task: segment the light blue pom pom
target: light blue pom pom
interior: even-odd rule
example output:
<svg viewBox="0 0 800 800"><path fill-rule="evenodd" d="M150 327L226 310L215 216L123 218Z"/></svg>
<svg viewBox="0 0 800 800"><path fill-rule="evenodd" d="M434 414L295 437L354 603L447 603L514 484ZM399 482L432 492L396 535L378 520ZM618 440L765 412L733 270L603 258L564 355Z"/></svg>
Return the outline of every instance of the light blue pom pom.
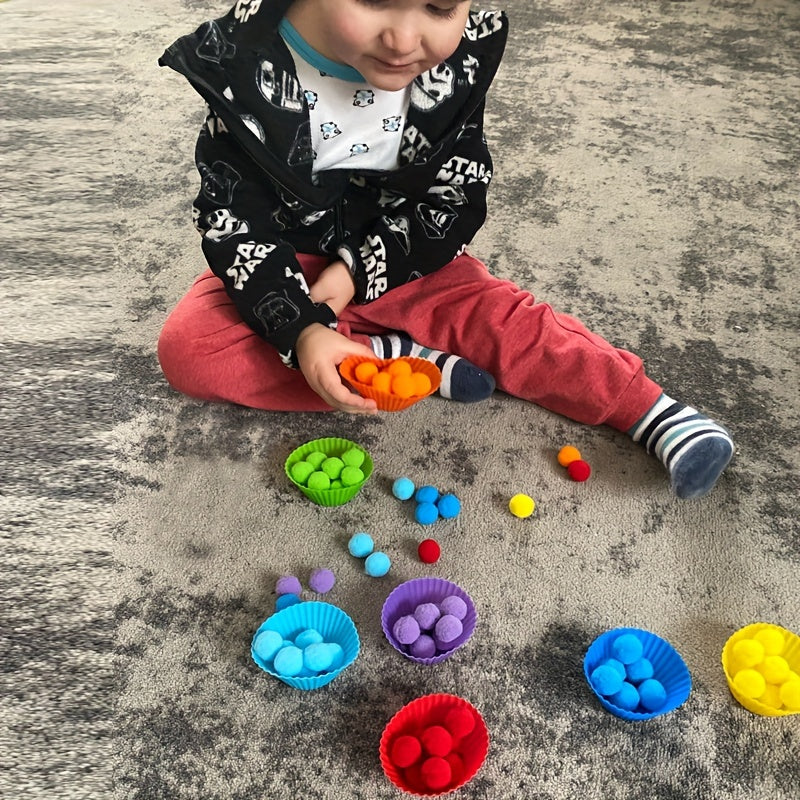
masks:
<svg viewBox="0 0 800 800"><path fill-rule="evenodd" d="M323 636L317 631L313 629L307 629L298 634L295 639L295 645L302 650L312 644L320 643L324 641Z"/></svg>
<svg viewBox="0 0 800 800"><path fill-rule="evenodd" d="M292 645L293 646L283 647L275 656L273 664L273 669L280 675L288 677L293 677L299 674L303 667L303 651Z"/></svg>
<svg viewBox="0 0 800 800"><path fill-rule="evenodd" d="M364 558L374 551L374 542L371 536L363 531L355 534L350 538L348 545L348 550L353 557Z"/></svg>
<svg viewBox="0 0 800 800"><path fill-rule="evenodd" d="M265 630L256 637L253 643L253 651L264 661L270 662L283 645L283 640L280 634L275 631L269 630Z"/></svg>
<svg viewBox="0 0 800 800"><path fill-rule="evenodd" d="M409 499L413 496L415 489L414 483L408 477L400 477L393 482L392 492L395 497L401 500L405 500Z"/></svg>
<svg viewBox="0 0 800 800"><path fill-rule="evenodd" d="M390 558L384 552L376 551L367 557L365 564L365 572L372 577L381 577L387 574L390 568L391 564Z"/></svg>

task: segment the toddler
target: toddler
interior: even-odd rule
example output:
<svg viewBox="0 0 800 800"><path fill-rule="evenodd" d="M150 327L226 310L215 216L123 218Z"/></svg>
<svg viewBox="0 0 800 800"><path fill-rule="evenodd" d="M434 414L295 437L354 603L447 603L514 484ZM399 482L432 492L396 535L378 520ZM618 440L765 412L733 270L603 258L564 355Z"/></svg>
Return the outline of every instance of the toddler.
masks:
<svg viewBox="0 0 800 800"><path fill-rule="evenodd" d="M486 217L486 195L493 167L483 132L485 96L500 63L507 36L507 20L503 13L474 10L468 0L239 0L223 18L207 22L169 47L159 61L184 75L209 106L195 149L201 186L192 213L210 269L202 274L170 315L159 338L159 360L170 385L193 397L271 410L376 412L374 401L352 393L342 382L336 367L349 355L388 357L413 355L433 360L443 372L441 395L463 403L486 399L496 388L586 424L604 423L627 433L662 461L680 498L702 496L712 488L733 455L733 443L725 429L694 409L670 398L645 374L639 357L617 348L512 283L496 278L465 249Z"/></svg>

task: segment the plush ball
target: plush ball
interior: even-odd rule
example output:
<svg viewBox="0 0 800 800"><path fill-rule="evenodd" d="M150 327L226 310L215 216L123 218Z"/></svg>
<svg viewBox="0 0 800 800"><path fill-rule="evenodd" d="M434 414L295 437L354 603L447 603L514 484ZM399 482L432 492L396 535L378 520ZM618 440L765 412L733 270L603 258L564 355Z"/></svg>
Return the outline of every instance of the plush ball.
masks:
<svg viewBox="0 0 800 800"><path fill-rule="evenodd" d="M609 697L609 701L618 707L630 711L636 709L640 701L640 696L635 686L625 680L622 685L619 691Z"/></svg>
<svg viewBox="0 0 800 800"><path fill-rule="evenodd" d="M331 656L331 665L330 669L338 669L344 661L344 651L341 645L335 642L329 642L331 643L326 643L329 649Z"/></svg>
<svg viewBox="0 0 800 800"><path fill-rule="evenodd" d="M425 373L419 372L414 372L411 376L413 387L413 394L416 396L423 396L431 392L432 384L430 378Z"/></svg>
<svg viewBox="0 0 800 800"><path fill-rule="evenodd" d="M643 649L641 641L635 634L629 633L616 637L611 646L611 650L614 657L625 665L638 661L642 657Z"/></svg>
<svg viewBox="0 0 800 800"><path fill-rule="evenodd" d="M409 647L409 653L415 658L432 658L436 653L436 644L434 639L428 634L422 633Z"/></svg>
<svg viewBox="0 0 800 800"><path fill-rule="evenodd" d="M309 587L315 592L321 594L325 594L333 588L336 580L335 575L332 570L325 568L317 568L311 571L309 582Z"/></svg>
<svg viewBox="0 0 800 800"><path fill-rule="evenodd" d="M449 595L439 602L438 606L442 614L450 615L459 620L463 620L466 616L468 612L468 607L466 602L460 597L456 595Z"/></svg>
<svg viewBox="0 0 800 800"><path fill-rule="evenodd" d="M313 451L305 456L305 460L313 466L316 471L325 460L328 457L327 454L321 451Z"/></svg>
<svg viewBox="0 0 800 800"><path fill-rule="evenodd" d="M449 762L442 757L432 756L423 762L421 768L421 776L424 783L430 790L436 790L444 788L451 782L452 776L452 771Z"/></svg>
<svg viewBox="0 0 800 800"><path fill-rule="evenodd" d="M638 686L638 690L641 704L644 708L651 712L657 711L663 707L666 701L667 694L663 685L657 679L651 678L644 681Z"/></svg>
<svg viewBox="0 0 800 800"><path fill-rule="evenodd" d="M288 677L294 677L303 669L303 651L293 645L284 647L278 651L274 658L273 665L274 671L280 675Z"/></svg>
<svg viewBox="0 0 800 800"><path fill-rule="evenodd" d="M351 555L360 558L364 558L374 551L374 542L371 536L364 532L354 533L348 543L348 549Z"/></svg>
<svg viewBox="0 0 800 800"><path fill-rule="evenodd" d="M767 684L764 692L759 699L759 702L775 709L780 709L783 704L780 694L781 686L771 684Z"/></svg>
<svg viewBox="0 0 800 800"><path fill-rule="evenodd" d="M445 758L451 768L451 780L454 784L460 782L461 778L464 773L465 768L464 763L461 757L457 752L453 751L446 756Z"/></svg>
<svg viewBox="0 0 800 800"><path fill-rule="evenodd" d="M581 453L577 448L571 445L566 445L560 449L557 458L558 461L561 466L566 467L573 462L581 459Z"/></svg>
<svg viewBox="0 0 800 800"><path fill-rule="evenodd" d="M653 678L654 670L651 662L645 658L641 658L624 667L628 680L635 684L637 684L649 678Z"/></svg>
<svg viewBox="0 0 800 800"><path fill-rule="evenodd" d="M568 475L573 481L580 482L584 482L590 477L591 471L590 465L586 462L580 459L571 462L567 468Z"/></svg>
<svg viewBox="0 0 800 800"><path fill-rule="evenodd" d="M606 664L600 664L591 673L590 680L593 687L601 696L610 696L616 694L622 688L623 678L615 668Z"/></svg>
<svg viewBox="0 0 800 800"><path fill-rule="evenodd" d="M421 502L416 506L415 513L415 519L419 524L428 525L433 523L439 518L439 512L435 504L430 502Z"/></svg>
<svg viewBox="0 0 800 800"><path fill-rule="evenodd" d="M275 631L269 630L265 630L256 637L253 643L253 650L263 661L271 661L283 645L283 640L280 634Z"/></svg>
<svg viewBox="0 0 800 800"><path fill-rule="evenodd" d="M277 595L290 594L300 595L302 591L302 587L298 577L291 575L284 575L279 577L276 583L275 591Z"/></svg>
<svg viewBox="0 0 800 800"><path fill-rule="evenodd" d="M766 682L762 674L754 669L750 668L745 668L737 672L733 678L733 684L739 691L743 695L748 698L757 699L763 694L766 687Z"/></svg>
<svg viewBox="0 0 800 800"><path fill-rule="evenodd" d="M416 490L415 498L418 503L430 503L435 504L439 498L440 494L437 488L431 485L425 485Z"/></svg>
<svg viewBox="0 0 800 800"><path fill-rule="evenodd" d="M345 466L341 472L339 478L344 486L347 487L355 486L363 482L365 478L364 472L360 468L352 466Z"/></svg>
<svg viewBox="0 0 800 800"><path fill-rule="evenodd" d="M311 473L306 483L308 488L314 490L325 490L330 488L331 479L328 474L320 470L318 470Z"/></svg>
<svg viewBox="0 0 800 800"><path fill-rule="evenodd" d="M416 606L414 613L414 617L418 623L421 630L425 631L432 630L442 614L440 607L433 603L423 603Z"/></svg>
<svg viewBox="0 0 800 800"><path fill-rule="evenodd" d="M310 644L303 649L303 663L305 667L313 672L318 673L324 672L330 669L333 659L333 653L328 643L323 642Z"/></svg>
<svg viewBox="0 0 800 800"><path fill-rule="evenodd" d="M275 607L276 611L280 611L286 608L301 602L301 600L299 596L293 593L288 593L277 596Z"/></svg>
<svg viewBox="0 0 800 800"><path fill-rule="evenodd" d="M406 399L412 397L414 394L414 382L412 376L410 375L397 375L392 378L391 387L391 392L395 395L402 399Z"/></svg>
<svg viewBox="0 0 800 800"><path fill-rule="evenodd" d="M364 462L366 457L365 453L360 449L355 447L351 447L343 453L340 457L345 466L351 466L360 468Z"/></svg>
<svg viewBox="0 0 800 800"><path fill-rule="evenodd" d="M295 638L294 643L298 648L303 649L312 644L322 643L324 640L322 635L317 630L309 628L298 634Z"/></svg>
<svg viewBox="0 0 800 800"><path fill-rule="evenodd" d="M408 477L399 477L394 482L392 488L392 492L395 497L401 500L405 500L409 499L413 496L415 489L414 483Z"/></svg>
<svg viewBox="0 0 800 800"><path fill-rule="evenodd" d="M372 577L381 577L387 574L390 568L391 564L390 558L384 552L376 551L369 555L365 561L365 572Z"/></svg>
<svg viewBox="0 0 800 800"><path fill-rule="evenodd" d="M790 710L800 710L800 680L789 680L781 685L779 689L779 695L783 705Z"/></svg>
<svg viewBox="0 0 800 800"><path fill-rule="evenodd" d="M532 515L535 509L535 503L531 497L525 494L518 493L511 497L509 501L509 509L512 514L519 518L526 518Z"/></svg>
<svg viewBox="0 0 800 800"><path fill-rule="evenodd" d="M306 485L308 478L315 470L314 466L307 461L303 460L297 462L290 467L290 473L293 479L298 483L302 485Z"/></svg>
<svg viewBox="0 0 800 800"><path fill-rule="evenodd" d="M452 750L453 742L450 732L444 727L440 725L433 725L426 728L421 735L421 742L424 750L430 755L445 757Z"/></svg>
<svg viewBox="0 0 800 800"><path fill-rule="evenodd" d="M370 385L374 377L379 371L378 366L375 362L369 361L365 361L356 365L354 371L355 379L364 384Z"/></svg>
<svg viewBox="0 0 800 800"><path fill-rule="evenodd" d="M400 358L391 361L385 368L388 373L393 377L404 376L410 377L413 370L411 364L406 360Z"/></svg>
<svg viewBox="0 0 800 800"><path fill-rule="evenodd" d="M328 475L331 480L338 479L345 465L343 460L341 458L333 456L328 458L321 464L320 469Z"/></svg>
<svg viewBox="0 0 800 800"><path fill-rule="evenodd" d="M456 640L463 633L463 626L460 620L455 616L448 614L444 614L436 623L434 630L435 639L446 645Z"/></svg>
<svg viewBox="0 0 800 800"><path fill-rule="evenodd" d="M389 754L390 759L393 764L400 768L407 768L416 762L420 757L422 753L422 746L419 740L415 736L409 735L401 735L392 743Z"/></svg>
<svg viewBox="0 0 800 800"><path fill-rule="evenodd" d="M764 628L756 633L752 638L757 642L763 646L765 656L778 656L782 654L785 644L784 636L781 631L775 628Z"/></svg>
<svg viewBox="0 0 800 800"><path fill-rule="evenodd" d="M753 667L758 664L763 660L765 653L764 646L758 641L754 639L741 639L732 646L731 653L735 661L739 668L746 668Z"/></svg>
<svg viewBox="0 0 800 800"><path fill-rule="evenodd" d="M468 735L474 730L476 723L474 714L468 708L453 708L447 712L443 723L454 738L462 738Z"/></svg>
<svg viewBox="0 0 800 800"><path fill-rule="evenodd" d="M419 636L421 632L419 624L413 615L403 615L393 623L392 630L394 637L399 643L407 645L412 644Z"/></svg>
<svg viewBox="0 0 800 800"><path fill-rule="evenodd" d="M372 386L375 390L385 393L389 393L391 388L392 378L391 374L384 370L381 370L373 377Z"/></svg>
<svg viewBox="0 0 800 800"><path fill-rule="evenodd" d="M461 504L458 497L451 493L447 493L440 497L436 504L440 516L445 519L455 518L460 512L461 508Z"/></svg>
<svg viewBox="0 0 800 800"><path fill-rule="evenodd" d="M767 683L775 684L779 684L785 681L788 677L790 669L788 662L780 656L766 656L761 664L757 668L759 672L763 675Z"/></svg>
<svg viewBox="0 0 800 800"><path fill-rule="evenodd" d="M624 680L627 676L626 669L624 664L616 659L610 658L605 660L605 664L612 667L618 671L622 676Z"/></svg>
<svg viewBox="0 0 800 800"><path fill-rule="evenodd" d="M441 553L441 549L438 543L433 539L429 538L422 541L418 547L418 555L421 561L429 564L436 563L440 557Z"/></svg>

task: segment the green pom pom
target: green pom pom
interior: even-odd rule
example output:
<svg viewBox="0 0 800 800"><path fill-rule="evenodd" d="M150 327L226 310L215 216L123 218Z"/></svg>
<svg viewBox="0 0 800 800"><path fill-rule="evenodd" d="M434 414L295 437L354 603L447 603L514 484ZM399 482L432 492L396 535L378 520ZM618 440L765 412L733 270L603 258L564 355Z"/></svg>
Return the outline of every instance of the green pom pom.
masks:
<svg viewBox="0 0 800 800"><path fill-rule="evenodd" d="M320 451L313 451L305 456L305 460L311 464L315 470L319 468L324 461L326 460L327 456L324 452Z"/></svg>
<svg viewBox="0 0 800 800"><path fill-rule="evenodd" d="M314 467L306 461L299 461L291 466L290 473L293 479L298 483L305 486L309 477L314 471Z"/></svg>
<svg viewBox="0 0 800 800"><path fill-rule="evenodd" d="M363 451L357 448L350 448L341 455L341 459L345 465L360 468L364 462L365 458L365 455Z"/></svg>
<svg viewBox="0 0 800 800"><path fill-rule="evenodd" d="M309 476L307 484L308 488L315 490L325 490L330 488L330 478L325 472L319 471L315 471Z"/></svg>
<svg viewBox="0 0 800 800"><path fill-rule="evenodd" d="M365 477L363 472L360 468L351 466L345 466L340 475L340 480L345 487L354 486L363 482Z"/></svg>
<svg viewBox="0 0 800 800"><path fill-rule="evenodd" d="M342 459L334 456L327 458L321 464L320 469L326 473L331 479L331 480L338 479L345 465Z"/></svg>

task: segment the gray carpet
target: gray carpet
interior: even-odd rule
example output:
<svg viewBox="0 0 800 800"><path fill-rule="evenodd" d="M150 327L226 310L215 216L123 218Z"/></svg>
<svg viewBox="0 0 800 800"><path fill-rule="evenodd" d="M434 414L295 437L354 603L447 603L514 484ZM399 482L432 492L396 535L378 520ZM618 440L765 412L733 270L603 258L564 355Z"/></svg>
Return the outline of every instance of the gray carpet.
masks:
<svg viewBox="0 0 800 800"><path fill-rule="evenodd" d="M341 415L285 415L198 403L172 393L160 376L154 349L160 325L203 264L189 211L196 182L191 158L202 105L179 77L155 65L165 45L226 7L208 0L61 0L0 2L0 145L6 184L0 196L2 284L2 491L0 797L168 800L365 799L400 797L382 773L376 752L383 725L405 702L430 691L457 693L482 710L492 738L487 762L460 797L781 800L800 797L800 716L771 719L751 715L731 698L719 662L723 643L740 626L763 619L800 632L798 285L800 158L800 3L790 0L698 0L694 2L507 0L512 29L507 56L490 99L487 128L497 163L488 223L471 248L496 270L644 357L650 373L674 395L706 409L732 430L738 447L734 463L711 496L691 503L672 497L661 466L613 430L586 428L503 395L467 408L434 397L402 413L360 420ZM330 566L339 578L329 598L352 615L363 641L359 659L327 688L309 694L292 690L257 669L249 657L249 637L274 606L274 579L286 571L306 579L315 566ZM582 654L598 633L623 624L649 629L674 643L691 670L694 691L679 710L646 723L624 723L600 708L581 675ZM401 658L382 637L378 615L385 595L399 582L425 573L446 576L468 589L480 616L473 640L449 661L424 669ZM297 444L325 435L346 435L370 449L376 473L356 500L333 510L312 505L286 482L282 461ZM422 530L388 488L400 474L457 492L464 506L459 518ZM371 580L345 550L348 536L366 529L394 560L389 576ZM568 481L554 454L567 441L578 445L595 471L586 485ZM425 568L414 556L417 541L433 533L444 548L440 564ZM511 494L522 491L539 503L532 519L515 520L505 508Z"/></svg>

